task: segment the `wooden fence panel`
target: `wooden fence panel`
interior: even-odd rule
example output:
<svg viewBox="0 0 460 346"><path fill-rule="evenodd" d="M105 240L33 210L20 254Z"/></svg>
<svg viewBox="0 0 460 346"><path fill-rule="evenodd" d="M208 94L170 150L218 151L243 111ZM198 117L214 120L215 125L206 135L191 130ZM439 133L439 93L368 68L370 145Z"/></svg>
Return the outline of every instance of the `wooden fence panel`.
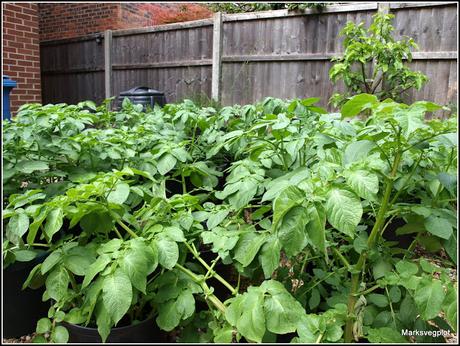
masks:
<svg viewBox="0 0 460 346"><path fill-rule="evenodd" d="M187 97L197 97L201 94L210 95L211 81L212 35L212 25L189 28L179 30L170 30L149 32L142 34L113 36L113 82L112 95L118 95L120 91L126 90L139 85L144 85L164 92L168 102L175 102Z"/></svg>
<svg viewBox="0 0 460 346"><path fill-rule="evenodd" d="M186 98L198 99L204 96L218 98L223 105L253 103L269 96L285 98L304 97L320 97L322 106L326 106L331 94L345 90L342 84L333 85L329 79L330 59L341 54L343 39L338 34L348 21L363 22L367 28L380 5L376 2L328 6L320 13L314 10L307 10L301 13L284 10L265 12L228 15L222 15L221 20L209 19L192 22L172 24L149 28L113 31L109 68L104 69L104 44L95 42L97 34L83 38L43 43L41 49L43 96L44 102L76 102L86 99L101 101L105 96L105 79L110 83L108 93L113 95L138 85L145 85L164 92L168 102L176 102ZM457 4L453 2L433 3L388 3L389 9L394 15L395 36L399 38L406 35L415 39L420 49L414 53L411 67L426 74L431 79L422 90L409 92L406 100L425 99L445 104L457 101ZM213 42L221 42L222 46L218 54L213 54Z"/></svg>
<svg viewBox="0 0 460 346"><path fill-rule="evenodd" d="M44 103L57 103L61 102L70 103L74 103L84 100L94 100L100 103L104 98L104 47L101 40L96 40L96 36L92 36L83 40L72 40L56 42L49 42L41 45L42 98Z"/></svg>

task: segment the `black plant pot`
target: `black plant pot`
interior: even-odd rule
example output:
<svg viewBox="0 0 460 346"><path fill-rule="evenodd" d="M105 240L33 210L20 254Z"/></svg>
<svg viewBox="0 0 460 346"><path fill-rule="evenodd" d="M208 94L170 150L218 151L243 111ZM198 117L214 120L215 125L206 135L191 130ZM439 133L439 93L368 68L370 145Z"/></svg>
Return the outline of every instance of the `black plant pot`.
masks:
<svg viewBox="0 0 460 346"><path fill-rule="evenodd" d="M30 334L35 331L37 322L40 318L48 316L49 302L43 302L42 298L45 288L44 286L36 289L27 288L22 291L22 286L33 267L42 262L48 254L45 253L28 262L15 262L3 270L3 338L14 338Z"/></svg>
<svg viewBox="0 0 460 346"><path fill-rule="evenodd" d="M123 327L112 328L111 332L107 338L106 343L162 343L166 342L166 332L160 330L153 319L148 319L136 324ZM103 343L98 332L97 328L91 328L63 322L63 324L69 332L69 343Z"/></svg>

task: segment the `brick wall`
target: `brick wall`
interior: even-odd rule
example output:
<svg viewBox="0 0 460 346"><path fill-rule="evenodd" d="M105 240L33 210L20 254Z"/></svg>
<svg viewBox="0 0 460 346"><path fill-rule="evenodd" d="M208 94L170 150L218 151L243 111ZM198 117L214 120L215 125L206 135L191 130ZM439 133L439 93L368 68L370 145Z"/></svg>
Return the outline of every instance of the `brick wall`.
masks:
<svg viewBox="0 0 460 346"><path fill-rule="evenodd" d="M119 29L125 29L151 26L161 24L208 18L213 13L203 6L198 4L162 3L45 3L39 3L40 23L40 41L77 37L110 29L114 30Z"/></svg>
<svg viewBox="0 0 460 346"><path fill-rule="evenodd" d="M10 76L13 80L17 81L17 86L10 94L12 116L14 115L20 105L26 103L41 102L40 58L39 42L38 11L37 5L32 3L3 3L3 74Z"/></svg>

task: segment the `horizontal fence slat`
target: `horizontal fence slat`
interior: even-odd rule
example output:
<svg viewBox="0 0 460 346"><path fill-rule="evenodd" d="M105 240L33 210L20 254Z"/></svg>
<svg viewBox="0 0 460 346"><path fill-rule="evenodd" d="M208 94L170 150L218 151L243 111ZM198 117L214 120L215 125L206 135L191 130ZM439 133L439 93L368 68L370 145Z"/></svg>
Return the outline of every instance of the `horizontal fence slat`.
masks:
<svg viewBox="0 0 460 346"><path fill-rule="evenodd" d="M170 67L179 68L186 68L190 66L212 66L212 59L204 59L202 60L177 61L166 62L150 63L128 64L113 64L111 69L118 70L140 69L161 68L172 68Z"/></svg>
<svg viewBox="0 0 460 346"><path fill-rule="evenodd" d="M340 56L342 53L307 53L305 54L288 54L266 55L245 55L225 56L221 57L223 62L262 62L277 61L275 62L310 61L329 60L334 57ZM413 60L432 60L445 59L450 60L457 59L457 52L415 52L411 54Z"/></svg>
<svg viewBox="0 0 460 346"><path fill-rule="evenodd" d="M171 31L188 29L209 26L213 25L212 19L202 19L204 20L199 20L180 23L176 23L170 24L160 25L152 27L140 28L130 29L114 30L113 35L114 37L135 35L151 33L166 31Z"/></svg>
<svg viewBox="0 0 460 346"><path fill-rule="evenodd" d="M389 3L390 9L413 8L428 7L440 6L453 5L457 5L457 2L444 2L440 1L438 2L420 2L400 3Z"/></svg>
<svg viewBox="0 0 460 346"><path fill-rule="evenodd" d="M46 75L50 75L71 74L77 74L88 73L103 72L105 68L99 67L95 67L93 68L73 68L58 70L59 69L53 70L42 70L41 73Z"/></svg>

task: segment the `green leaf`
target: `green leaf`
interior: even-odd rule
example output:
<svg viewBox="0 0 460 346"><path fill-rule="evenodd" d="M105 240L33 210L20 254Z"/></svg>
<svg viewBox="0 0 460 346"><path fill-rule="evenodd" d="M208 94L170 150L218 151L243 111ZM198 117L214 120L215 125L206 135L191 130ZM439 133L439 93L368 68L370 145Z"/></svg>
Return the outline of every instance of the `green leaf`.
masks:
<svg viewBox="0 0 460 346"><path fill-rule="evenodd" d="M110 316L102 300L101 301L100 299L95 308L96 322L99 335L101 336L102 342L106 341L111 331L112 323L111 317Z"/></svg>
<svg viewBox="0 0 460 346"><path fill-rule="evenodd" d="M210 230L214 228L220 224L228 215L230 211L228 210L221 210L216 213L212 213L208 219L206 224L208 229Z"/></svg>
<svg viewBox="0 0 460 346"><path fill-rule="evenodd" d="M42 319L38 320L36 328L36 333L43 334L48 332L51 330L52 324L49 318L40 318Z"/></svg>
<svg viewBox="0 0 460 346"><path fill-rule="evenodd" d="M68 286L70 281L69 275L66 269L60 266L55 268L48 276L45 283L46 287L46 291L49 296L54 300L59 301L65 297L67 293Z"/></svg>
<svg viewBox="0 0 460 346"><path fill-rule="evenodd" d="M112 191L108 194L107 199L109 203L119 204L123 204L126 200L128 197L130 192L130 188L128 184L124 183L117 183Z"/></svg>
<svg viewBox="0 0 460 346"><path fill-rule="evenodd" d="M273 239L269 238L262 248L259 257L259 261L262 267L264 274L265 279L270 278L273 273L279 266L281 246L278 239Z"/></svg>
<svg viewBox="0 0 460 346"><path fill-rule="evenodd" d="M168 236L170 239L175 241L176 242L182 242L186 241L186 239L183 232L179 227L171 226L172 227L168 227L164 228L164 234Z"/></svg>
<svg viewBox="0 0 460 346"><path fill-rule="evenodd" d="M304 314L304 309L300 303L286 290L282 283L274 280L270 280L262 283L260 288L267 291L270 295L264 299L264 308L265 318L267 330L277 334L284 334L293 332L296 330L298 321Z"/></svg>
<svg viewBox="0 0 460 346"><path fill-rule="evenodd" d="M402 260L395 264L396 269L401 276L405 277L409 277L414 275L418 273L418 266L414 263L408 261Z"/></svg>
<svg viewBox="0 0 460 346"><path fill-rule="evenodd" d="M374 279L379 279L383 277L393 269L391 264L387 261L383 259L379 259L372 267L373 275ZM360 238L355 238L358 239Z"/></svg>
<svg viewBox="0 0 460 346"><path fill-rule="evenodd" d="M392 303L397 303L401 300L401 296L402 294L400 288L397 286L392 286L389 291L389 296Z"/></svg>
<svg viewBox="0 0 460 346"><path fill-rule="evenodd" d="M308 235L308 239L311 244L319 251L327 255L326 244L326 234L325 230L326 220L326 212L323 206L318 203L314 203L316 204L309 205L307 209L308 219L309 220L306 226L306 230Z"/></svg>
<svg viewBox="0 0 460 346"><path fill-rule="evenodd" d="M193 315L193 314L195 310L195 300L193 296L192 291L188 289L182 291L180 295L178 297L175 303L175 307L178 312L181 316L182 319L186 319Z"/></svg>
<svg viewBox="0 0 460 346"><path fill-rule="evenodd" d="M448 292L444 300L443 305L443 310L445 313L445 318L446 320L453 329L455 332L457 328L457 294L456 289L452 288L448 291Z"/></svg>
<svg viewBox="0 0 460 346"><path fill-rule="evenodd" d="M295 206L288 211L284 216L281 223L280 223L277 231L277 235L283 248L288 256L294 256L304 249L307 244L306 230L305 228L308 221L307 210L303 207L299 206Z"/></svg>
<svg viewBox="0 0 460 346"><path fill-rule="evenodd" d="M251 341L260 343L265 333L265 316L263 308L264 302L264 292L258 287L249 287L247 292L233 300L226 310L225 316L228 322L235 326L242 336Z"/></svg>
<svg viewBox="0 0 460 346"><path fill-rule="evenodd" d="M327 219L332 226L343 233L352 238L354 238L356 231L356 227L361 220L363 212L361 203L357 197L352 193L346 190L334 188L328 194L325 208L326 208Z"/></svg>
<svg viewBox="0 0 460 346"><path fill-rule="evenodd" d="M77 308L73 308L67 313L66 314L64 320L69 323L76 324L81 324L85 322L86 320L86 316L83 311L83 308L75 307Z"/></svg>
<svg viewBox="0 0 460 346"><path fill-rule="evenodd" d="M301 203L305 198L305 192L294 186L289 186L280 193L278 197L274 200L273 207L273 229L276 229L277 225L283 218L286 213L295 206Z"/></svg>
<svg viewBox="0 0 460 346"><path fill-rule="evenodd" d="M105 277L102 290L102 294L104 306L115 325L119 322L121 318L125 315L131 306L132 296L132 288L130 279L123 270L117 269L115 272Z"/></svg>
<svg viewBox="0 0 460 346"><path fill-rule="evenodd" d="M409 341L401 335L400 331L393 328L387 327L380 328L374 329L369 329L367 333L367 338L369 342L374 343L382 343L386 344L397 343L408 343Z"/></svg>
<svg viewBox="0 0 460 346"><path fill-rule="evenodd" d="M170 300L165 303L160 304L158 307L158 315L156 321L159 327L163 330L167 331L171 331L179 325L181 319L181 315L176 307L176 303L174 300Z"/></svg>
<svg viewBox="0 0 460 346"><path fill-rule="evenodd" d="M103 254L97 258L87 269L82 285L82 288L84 288L89 285L89 284L94 278L98 273L102 272L111 261L111 257L107 254Z"/></svg>
<svg viewBox="0 0 460 346"><path fill-rule="evenodd" d="M21 262L26 262L30 261L36 257L37 255L38 254L34 251L30 250L16 250L18 251L14 251L14 253L16 261Z"/></svg>
<svg viewBox="0 0 460 346"><path fill-rule="evenodd" d="M33 173L35 171L45 170L49 169L48 163L47 163L43 161L21 161L16 165L16 169L21 172L27 174Z"/></svg>
<svg viewBox="0 0 460 346"><path fill-rule="evenodd" d="M364 110L370 108L375 104L378 103L378 99L375 95L365 94L360 94L353 97L345 103L341 109L342 119L344 118L351 117L355 116Z"/></svg>
<svg viewBox="0 0 460 346"><path fill-rule="evenodd" d="M59 231L63 224L64 213L63 212L62 208L59 207L54 209L47 215L46 219L46 223L44 229L44 233L50 241L52 239L53 235Z"/></svg>
<svg viewBox="0 0 460 346"><path fill-rule="evenodd" d="M179 257L179 249L177 243L173 241L166 239L161 239L156 242L156 246L158 250L158 260L161 265L166 269L171 270L176 264Z"/></svg>
<svg viewBox="0 0 460 346"><path fill-rule="evenodd" d="M420 313L422 320L429 320L434 318L438 315L441 310L443 299L444 301L445 294L444 290L440 281L435 279L428 279L429 280L424 280L420 282L415 293L414 299Z"/></svg>
<svg viewBox="0 0 460 346"><path fill-rule="evenodd" d="M50 270L60 261L62 254L62 252L58 250L53 252L49 255L46 258L43 262L41 268L41 273L44 274L45 274Z"/></svg>
<svg viewBox="0 0 460 346"><path fill-rule="evenodd" d="M424 124L424 115L425 111L421 108L415 107L417 108L410 107L409 109L405 109L400 111L395 114L394 118L399 124L402 130L402 134L407 138L418 129L428 126Z"/></svg>
<svg viewBox="0 0 460 346"><path fill-rule="evenodd" d="M158 172L162 175L164 175L174 168L177 162L177 160L172 154L166 153L158 160L157 168Z"/></svg>
<svg viewBox="0 0 460 346"><path fill-rule="evenodd" d="M149 248L144 244L144 248L140 247L137 247L133 249L130 249L120 258L119 263L121 269L127 274L130 279L133 286L146 295L146 283L149 267L148 265L149 261Z"/></svg>
<svg viewBox="0 0 460 346"><path fill-rule="evenodd" d="M237 191L229 196L228 200L232 207L238 210L244 207L253 199L257 192L259 188L259 184L255 180L251 179L245 179L236 184L230 184L233 185L237 185Z"/></svg>
<svg viewBox="0 0 460 346"><path fill-rule="evenodd" d="M373 200L375 199L375 195L378 193L379 187L379 181L377 175L363 170L358 170L352 171L347 175L347 182L357 195L364 199Z"/></svg>
<svg viewBox="0 0 460 346"><path fill-rule="evenodd" d="M55 327L51 334L51 341L52 339L54 343L63 344L63 343L67 343L69 338L69 334L66 328L60 325Z"/></svg>
<svg viewBox="0 0 460 346"><path fill-rule="evenodd" d="M23 212L15 214L11 217L6 228L6 236L9 241L16 245L19 244L19 239L26 233L29 228L29 219L27 215Z"/></svg>
<svg viewBox="0 0 460 346"><path fill-rule="evenodd" d="M237 244L236 247L234 259L241 263L245 267L249 265L253 260L259 251L266 239L266 234L259 234L255 232L246 233L242 235Z"/></svg>
<svg viewBox="0 0 460 346"><path fill-rule="evenodd" d="M363 159L367 158L369 153L376 145L374 142L367 140L359 140L361 141L352 142L347 145L344 151L343 158L343 164L346 166L354 162L363 160Z"/></svg>
<svg viewBox="0 0 460 346"><path fill-rule="evenodd" d="M388 306L389 302L388 303L388 299L385 295L381 294L378 294L372 293L366 296L368 303L371 303L377 306L382 308Z"/></svg>
<svg viewBox="0 0 460 346"><path fill-rule="evenodd" d="M451 224L445 219L437 216L431 215L426 219L424 224L427 231L434 235L439 237L443 239L448 239L452 236L453 232L453 229Z"/></svg>
<svg viewBox="0 0 460 346"><path fill-rule="evenodd" d="M405 325L406 326L412 326L414 321L417 317L418 313L415 303L412 297L407 293L406 294L404 298L401 303L399 311L399 318Z"/></svg>
<svg viewBox="0 0 460 346"><path fill-rule="evenodd" d="M64 263L67 269L69 269L72 273L76 275L83 276L87 273L89 266L96 260L93 253L87 248L81 246L77 246L69 250L64 256Z"/></svg>
<svg viewBox="0 0 460 346"><path fill-rule="evenodd" d="M40 277L40 271L42 264L43 263L39 263L31 270L28 276L24 282L22 286L22 290L23 290L27 287L35 288L33 282L35 278L36 280L36 274L39 279ZM41 282L40 285L41 287Z"/></svg>

